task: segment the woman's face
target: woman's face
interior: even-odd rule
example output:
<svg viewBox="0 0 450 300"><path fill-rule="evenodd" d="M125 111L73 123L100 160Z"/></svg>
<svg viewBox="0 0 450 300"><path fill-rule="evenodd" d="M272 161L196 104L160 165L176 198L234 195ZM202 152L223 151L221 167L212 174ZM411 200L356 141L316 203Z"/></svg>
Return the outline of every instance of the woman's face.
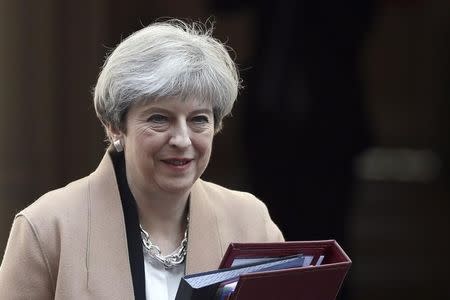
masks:
<svg viewBox="0 0 450 300"><path fill-rule="evenodd" d="M144 193L160 192L173 193L184 193L189 191L193 184L205 170L210 158L214 133L214 124L212 108L210 104L191 99L182 102L176 97L170 97L154 102L131 106L126 119L126 134L122 135L125 154L127 176L130 186L138 189Z"/></svg>

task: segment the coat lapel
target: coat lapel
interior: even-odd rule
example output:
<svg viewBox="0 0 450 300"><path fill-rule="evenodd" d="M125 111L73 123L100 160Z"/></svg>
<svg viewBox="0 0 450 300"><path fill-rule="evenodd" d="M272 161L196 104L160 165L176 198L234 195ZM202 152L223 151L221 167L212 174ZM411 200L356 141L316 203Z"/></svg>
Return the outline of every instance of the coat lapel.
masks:
<svg viewBox="0 0 450 300"><path fill-rule="evenodd" d="M190 208L190 218L188 242L188 249L186 265L186 274L189 274L217 269L223 256L223 250L221 246L220 234L218 228L217 218L212 201L204 187L204 182L199 178L191 189Z"/></svg>
<svg viewBox="0 0 450 300"><path fill-rule="evenodd" d="M87 254L88 289L94 296L99 295L110 295L110 299L131 299L134 297L132 280L129 261L126 232L123 212L118 188L111 159L107 151L97 170L89 176L89 230Z"/></svg>

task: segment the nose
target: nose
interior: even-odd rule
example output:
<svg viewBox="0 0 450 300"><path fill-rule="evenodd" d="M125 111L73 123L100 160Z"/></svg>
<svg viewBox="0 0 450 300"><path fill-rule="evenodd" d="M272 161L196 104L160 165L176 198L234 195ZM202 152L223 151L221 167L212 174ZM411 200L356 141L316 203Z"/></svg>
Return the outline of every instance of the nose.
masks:
<svg viewBox="0 0 450 300"><path fill-rule="evenodd" d="M191 145L191 139L189 135L189 129L185 121L181 122L180 121L177 125L172 128L171 136L169 141L169 145L180 148L185 148Z"/></svg>

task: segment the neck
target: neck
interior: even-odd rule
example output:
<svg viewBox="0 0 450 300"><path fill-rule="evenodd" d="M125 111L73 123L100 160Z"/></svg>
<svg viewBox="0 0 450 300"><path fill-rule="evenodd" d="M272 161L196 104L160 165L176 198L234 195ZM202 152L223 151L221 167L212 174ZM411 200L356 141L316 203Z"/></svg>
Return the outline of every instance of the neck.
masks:
<svg viewBox="0 0 450 300"><path fill-rule="evenodd" d="M189 191L178 194L172 194L152 192L143 192L129 183L132 194L136 201L140 223L143 228L149 233L151 241L160 247L162 254L166 255L169 254L177 248L184 237L184 233L186 229L187 223L188 205Z"/></svg>
<svg viewBox="0 0 450 300"><path fill-rule="evenodd" d="M138 209L138 212L141 225L154 231L159 231L163 233L175 233L170 228L178 228L181 224L184 229L185 221L186 221L188 201L189 194L186 193L177 197L162 195L156 195L154 194L144 197L135 196Z"/></svg>

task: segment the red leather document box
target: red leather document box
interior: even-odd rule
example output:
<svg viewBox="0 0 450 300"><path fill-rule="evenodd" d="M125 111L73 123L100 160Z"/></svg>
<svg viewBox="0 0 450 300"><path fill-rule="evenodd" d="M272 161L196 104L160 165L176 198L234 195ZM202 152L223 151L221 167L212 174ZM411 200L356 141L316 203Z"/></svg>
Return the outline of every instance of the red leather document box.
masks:
<svg viewBox="0 0 450 300"><path fill-rule="evenodd" d="M251 273L241 275L234 291L227 299L234 300L271 300L276 299L291 300L331 300L335 299L346 275L351 265L351 260L335 240L324 240L320 241L306 241L275 243L232 243L227 250L219 268L229 268L236 258L252 258L288 256L300 253L304 255L310 255L315 257L312 262L312 266L281 270ZM316 266L317 258L323 254L324 259L320 265Z"/></svg>

